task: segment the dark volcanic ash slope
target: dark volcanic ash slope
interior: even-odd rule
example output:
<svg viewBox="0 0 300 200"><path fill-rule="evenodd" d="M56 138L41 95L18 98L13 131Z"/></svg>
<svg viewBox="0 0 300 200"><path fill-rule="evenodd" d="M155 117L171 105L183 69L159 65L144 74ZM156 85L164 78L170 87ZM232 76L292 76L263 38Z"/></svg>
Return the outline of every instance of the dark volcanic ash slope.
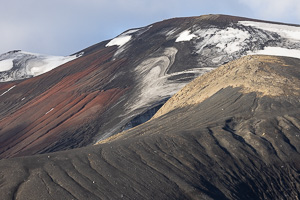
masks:
<svg viewBox="0 0 300 200"><path fill-rule="evenodd" d="M279 53L297 53L300 48L299 39L296 34L300 31L298 26L280 24L258 21L237 17L218 15L208 15L199 17L170 19L141 28L129 30L109 41L102 42L79 52L82 56L62 65L47 73L28 79L11 82L0 83L0 158L4 158L41 153L51 152L85 146L129 128L147 120L169 98L194 78L222 64L250 53L268 53L275 48ZM17 52L12 52L9 58L13 65L9 72L1 72L2 75L14 74L18 66L27 62L19 62L13 57ZM0 64L9 62L1 60ZM25 65L21 69L27 69Z"/></svg>
<svg viewBox="0 0 300 200"><path fill-rule="evenodd" d="M0 160L1 177L0 196L4 199L159 199L300 199L300 181L300 148L300 59L265 56L248 56L225 65L195 80L184 88L167 102L153 119L136 127L107 139L94 146L48 154Z"/></svg>

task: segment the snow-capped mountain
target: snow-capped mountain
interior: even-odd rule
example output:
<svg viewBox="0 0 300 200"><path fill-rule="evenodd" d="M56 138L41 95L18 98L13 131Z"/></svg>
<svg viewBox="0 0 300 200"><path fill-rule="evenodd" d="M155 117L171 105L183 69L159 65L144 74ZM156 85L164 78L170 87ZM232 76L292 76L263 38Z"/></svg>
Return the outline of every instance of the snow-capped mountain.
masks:
<svg viewBox="0 0 300 200"><path fill-rule="evenodd" d="M209 199L299 199L300 177L300 66L300 26L221 15L208 15L197 17L170 19L140 28L131 29L110 40L101 42L78 52L85 52L82 56L52 58L19 51L10 52L1 56L2 72L22 71L20 79L24 74L37 77L0 83L0 158L8 158L0 160L0 195L2 199ZM77 58L59 66L70 58Z"/></svg>
<svg viewBox="0 0 300 200"><path fill-rule="evenodd" d="M133 49L142 49L147 48L144 43L158 43L156 50L150 53L134 68L133 72L135 75L137 83L134 90L135 94L130 97L130 101L126 103L126 107L127 113L134 113L131 115L136 116L136 111L140 109L152 107L163 100L169 98L184 86L189 81L221 65L246 55L260 54L286 56L300 58L300 27L295 25L279 24L234 17L209 15L196 18L172 19L138 29L134 29L126 31L106 44L106 47L115 45L118 49L114 55L114 59L131 56L137 54ZM112 130L107 132L99 139L115 134L117 128L124 126L124 122L121 121L119 126L114 126ZM157 25L163 26L165 22L165 27L156 28ZM149 31L151 36L146 35ZM163 39L160 42L158 38ZM123 120L129 120L123 117ZM150 37L149 41L146 37Z"/></svg>
<svg viewBox="0 0 300 200"><path fill-rule="evenodd" d="M25 77L37 75L50 69L54 69L35 78L16 82L0 83L0 134L5 138L1 143L0 149L1 157L8 157L49 152L79 147L88 145L145 122L174 94L195 78L204 74L226 63L250 54L266 54L299 57L300 47L300 27L296 25L283 24L222 15L205 15L205 16L185 18L175 18L152 24L144 27L128 30L111 40L102 42L89 47L70 57L52 57L56 64L50 66L51 57L44 57L22 52L11 52L1 56L2 68L4 77ZM82 57L75 56L83 52ZM65 62L61 67L53 68ZM8 71L14 76L7 76ZM76 58L73 62L66 62Z"/></svg>
<svg viewBox="0 0 300 200"><path fill-rule="evenodd" d="M52 56L26 52L19 50L14 50L16 51L11 51L0 55L0 82L4 82L18 80L32 77L40 75L49 71L65 63L75 59L83 54L77 54L77 55L62 57L64 56Z"/></svg>

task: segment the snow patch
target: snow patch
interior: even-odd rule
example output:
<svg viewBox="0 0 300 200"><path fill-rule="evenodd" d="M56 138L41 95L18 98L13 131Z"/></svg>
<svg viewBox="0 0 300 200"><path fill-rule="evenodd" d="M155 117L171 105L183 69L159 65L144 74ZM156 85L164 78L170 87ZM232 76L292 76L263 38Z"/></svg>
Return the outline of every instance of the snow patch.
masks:
<svg viewBox="0 0 300 200"><path fill-rule="evenodd" d="M112 46L116 45L120 47L124 45L128 42L129 42L132 36L130 35L121 35L113 39L107 44L106 43L106 47Z"/></svg>
<svg viewBox="0 0 300 200"><path fill-rule="evenodd" d="M300 40L300 27L290 25L286 25L267 23L262 22L246 21L239 21L239 24L241 24L245 26L251 26L260 29L272 32L274 32L281 36L281 37L290 39L295 40Z"/></svg>
<svg viewBox="0 0 300 200"><path fill-rule="evenodd" d="M265 55L282 56L292 57L299 58L300 60L300 50L294 49L290 49L279 47L266 47L262 50L261 50L254 52L249 53L249 55L257 55L257 54L261 55Z"/></svg>
<svg viewBox="0 0 300 200"><path fill-rule="evenodd" d="M224 50L228 53L232 53L240 50L242 45L243 45L245 40L249 38L250 38L250 34L248 32L232 28L227 28L227 29L219 31L213 38L213 40L217 40L214 42L218 42L217 47Z"/></svg>
<svg viewBox="0 0 300 200"><path fill-rule="evenodd" d="M129 48L131 46L127 45L126 44L131 40L132 40L134 34L134 37L137 37L141 35L147 31L152 27L152 25L150 26L136 29L132 29L127 31L116 37L110 41L105 45L105 47L114 46L118 46L118 48L113 57L114 57L114 59Z"/></svg>
<svg viewBox="0 0 300 200"><path fill-rule="evenodd" d="M17 86L15 85L13 86L1 94L0 97L2 96Z"/></svg>
<svg viewBox="0 0 300 200"><path fill-rule="evenodd" d="M0 63L0 72L7 71L13 68L13 59L8 59L6 60L1 60Z"/></svg>
<svg viewBox="0 0 300 200"><path fill-rule="evenodd" d="M55 109L53 108L52 108L47 112L44 114L46 115Z"/></svg>
<svg viewBox="0 0 300 200"><path fill-rule="evenodd" d="M175 42L188 41L189 41L195 37L197 37L196 35L191 33L191 31L187 30L184 31L180 33L178 38L177 38Z"/></svg>
<svg viewBox="0 0 300 200"><path fill-rule="evenodd" d="M77 58L82 56L83 54L84 56L85 51L84 53L83 51L75 55Z"/></svg>

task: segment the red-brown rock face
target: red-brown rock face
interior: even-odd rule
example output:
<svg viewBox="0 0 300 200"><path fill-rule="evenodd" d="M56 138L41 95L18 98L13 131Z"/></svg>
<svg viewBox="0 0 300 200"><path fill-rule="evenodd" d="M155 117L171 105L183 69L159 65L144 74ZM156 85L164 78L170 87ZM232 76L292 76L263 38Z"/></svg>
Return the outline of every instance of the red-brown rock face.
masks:
<svg viewBox="0 0 300 200"><path fill-rule="evenodd" d="M114 88L106 89L102 88L112 77L114 73L124 61L109 62L109 64L104 64L113 55L110 49L104 49L70 62L46 74L20 82L1 84L1 91L6 91L13 86L15 87L1 96L2 111L0 125L0 157L3 158L40 153L52 148L66 148L70 143L74 146L82 146L91 142L91 135L88 133L94 132L97 127L96 120L126 92L126 88ZM57 141L61 141L59 145Z"/></svg>

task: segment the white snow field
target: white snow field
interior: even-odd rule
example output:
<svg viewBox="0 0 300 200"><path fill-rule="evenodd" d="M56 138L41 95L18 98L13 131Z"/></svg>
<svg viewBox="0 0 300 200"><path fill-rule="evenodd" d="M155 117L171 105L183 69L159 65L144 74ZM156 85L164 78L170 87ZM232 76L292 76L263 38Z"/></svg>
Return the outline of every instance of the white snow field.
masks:
<svg viewBox="0 0 300 200"><path fill-rule="evenodd" d="M296 26L267 23L262 22L244 21L240 21L239 24L241 24L245 26L249 26L262 30L269 32L278 34L281 37L292 43L294 42L299 43L300 40L300 27ZM264 49L252 52L248 52L249 55L256 54L270 55L279 56L284 56L291 57L300 58L300 44L296 45L298 46L292 45L286 47L274 46L268 46L264 47Z"/></svg>
<svg viewBox="0 0 300 200"><path fill-rule="evenodd" d="M232 54L237 53L246 49L251 42L256 42L257 38L253 37L248 31L242 28L242 26L251 27L261 31L267 34L272 38L272 34L276 34L285 40L291 43L298 43L298 45L290 45L292 46L281 44L278 40L278 46L267 46L260 50L247 51L245 55L260 54L282 56L286 56L298 58L300 57L300 47L299 43L300 39L300 27L291 25L286 25L269 23L249 21L239 21L237 25L241 27L237 27L239 28L227 27L226 29L212 28L207 29L207 28L202 29L201 27L194 28L194 31L186 30L177 35L175 42L179 42L190 41L193 39L195 39L193 43L196 49L196 53L201 53L205 47L212 46L217 47L218 51L223 53ZM218 61L222 59L225 55L211 59L213 63L218 63ZM170 30L166 35L168 37L174 33L174 30ZM263 39L268 40L268 38L263 38L267 36L259 35Z"/></svg>
<svg viewBox="0 0 300 200"><path fill-rule="evenodd" d="M300 40L300 27L296 26L289 25L285 25L269 23L260 22L248 21L239 21L239 24L241 24L245 26L251 26L260 29L268 31L277 33L278 34L284 38L286 38L294 40Z"/></svg>
<svg viewBox="0 0 300 200"><path fill-rule="evenodd" d="M208 45L214 45L218 48L220 52L224 52L224 51L229 54L240 51L241 49L245 47L246 43L245 42L250 36L250 34L246 31L229 27L225 29L218 29L214 28L210 29L201 29L195 32L194 34L196 34L199 38L203 38L203 41L199 43L196 45L198 50L197 52L203 51L201 50Z"/></svg>
<svg viewBox="0 0 300 200"><path fill-rule="evenodd" d="M194 34L190 34L192 33L188 30L184 30L186 31L181 32L179 36L175 41L175 42L188 41L189 41L195 37L198 37Z"/></svg>
<svg viewBox="0 0 300 200"><path fill-rule="evenodd" d="M13 69L13 59L8 59L6 60L1 60L0 63L0 72L7 71L11 69L12 67Z"/></svg>
<svg viewBox="0 0 300 200"><path fill-rule="evenodd" d="M65 56L67 57L59 56L40 56L36 59L31 60L28 62L27 69L30 75L37 76L41 74L45 73L61 65L73 60L77 58L77 56L75 55L73 56Z"/></svg>

